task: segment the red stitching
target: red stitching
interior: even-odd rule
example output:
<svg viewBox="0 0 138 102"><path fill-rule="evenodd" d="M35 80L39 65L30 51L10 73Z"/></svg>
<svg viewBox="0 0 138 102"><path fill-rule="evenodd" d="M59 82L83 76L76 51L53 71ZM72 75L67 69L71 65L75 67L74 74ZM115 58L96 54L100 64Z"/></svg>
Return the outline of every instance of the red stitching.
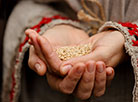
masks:
<svg viewBox="0 0 138 102"><path fill-rule="evenodd" d="M10 102L14 101L13 100L14 94L14 91L15 93L14 88L16 84L15 82L14 71L12 74L12 89L10 95Z"/></svg>
<svg viewBox="0 0 138 102"><path fill-rule="evenodd" d="M19 48L19 52L23 52L22 51L23 46L27 43L25 42L28 42L29 38L27 36L24 41L20 44Z"/></svg>
<svg viewBox="0 0 138 102"><path fill-rule="evenodd" d="M56 16L48 17L43 17L41 21L36 25L32 27L31 28L31 29L35 29L37 33L38 31L38 34L41 30L40 29L42 25L50 23L52 20L59 19L64 20L68 20L68 18L67 17L63 17L59 15L54 15Z"/></svg>
<svg viewBox="0 0 138 102"><path fill-rule="evenodd" d="M47 18L48 17L43 17L41 21L36 25L30 28L36 30L37 34L38 33L42 30L40 29L41 27L42 26L45 24L48 24L49 23L53 20L58 19L65 20L69 19L67 17L63 17L59 15L57 15ZM13 101L15 90L14 89L16 84L15 77L14 76L15 72L13 72L12 75L12 86L10 94L10 102L14 102ZM27 36L24 41L20 44L19 48L18 52L19 50L19 53L21 53L24 45L28 42L29 38ZM17 56L16 60L16 64L20 63L19 62L18 58L19 60L19 56Z"/></svg>
<svg viewBox="0 0 138 102"><path fill-rule="evenodd" d="M133 24L129 22L124 22L126 23L119 22L119 24L121 24L123 26L128 28L129 30L128 31L131 36L136 35L134 36L138 37L138 26L135 24ZM132 46L138 46L138 38L135 42L135 40L132 40L133 44Z"/></svg>

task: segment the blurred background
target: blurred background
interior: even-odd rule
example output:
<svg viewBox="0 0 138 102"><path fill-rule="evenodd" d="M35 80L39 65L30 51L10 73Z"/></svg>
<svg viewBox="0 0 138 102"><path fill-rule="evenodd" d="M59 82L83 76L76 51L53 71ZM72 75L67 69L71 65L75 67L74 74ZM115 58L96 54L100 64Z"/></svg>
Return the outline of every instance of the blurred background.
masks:
<svg viewBox="0 0 138 102"><path fill-rule="evenodd" d="M3 48L3 41L4 33L7 21L10 14L16 4L17 4L18 0L0 0L0 97L1 95L2 78L2 65L3 67L2 63L2 59L3 51L2 52ZM1 102L1 98L0 100Z"/></svg>

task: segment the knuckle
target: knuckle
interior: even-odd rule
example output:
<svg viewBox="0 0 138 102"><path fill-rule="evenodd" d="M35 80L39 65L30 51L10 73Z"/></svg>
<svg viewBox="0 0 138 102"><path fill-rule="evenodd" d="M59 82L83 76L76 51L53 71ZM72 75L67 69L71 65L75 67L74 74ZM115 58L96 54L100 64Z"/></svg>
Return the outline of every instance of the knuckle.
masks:
<svg viewBox="0 0 138 102"><path fill-rule="evenodd" d="M56 56L57 56L55 52L53 51L49 51L51 52L47 52L47 54L44 54L45 58L50 59L55 57Z"/></svg>
<svg viewBox="0 0 138 102"><path fill-rule="evenodd" d="M29 32L30 30L31 29L27 29L26 31L25 29L25 33Z"/></svg>
<svg viewBox="0 0 138 102"><path fill-rule="evenodd" d="M100 84L105 82L106 81L106 77L96 77L95 80L98 85L100 85Z"/></svg>
<svg viewBox="0 0 138 102"><path fill-rule="evenodd" d="M50 52L49 57L51 58L55 56L55 52L51 51L53 52Z"/></svg>
<svg viewBox="0 0 138 102"><path fill-rule="evenodd" d="M84 83L89 83L93 81L93 78L89 77L83 79Z"/></svg>
<svg viewBox="0 0 138 102"><path fill-rule="evenodd" d="M67 87L61 84L59 84L59 89L62 93L67 94L72 94L73 92L72 87L67 86L69 87Z"/></svg>
<svg viewBox="0 0 138 102"><path fill-rule="evenodd" d="M84 93L77 96L77 97L82 100L86 100L86 99L90 98L91 94L89 93Z"/></svg>
<svg viewBox="0 0 138 102"><path fill-rule="evenodd" d="M100 97L100 96L104 95L105 91L106 90L100 90L102 91L94 92L94 96L96 97Z"/></svg>
<svg viewBox="0 0 138 102"><path fill-rule="evenodd" d="M68 77L71 82L77 82L79 80L79 76L74 75L74 76L69 75Z"/></svg>

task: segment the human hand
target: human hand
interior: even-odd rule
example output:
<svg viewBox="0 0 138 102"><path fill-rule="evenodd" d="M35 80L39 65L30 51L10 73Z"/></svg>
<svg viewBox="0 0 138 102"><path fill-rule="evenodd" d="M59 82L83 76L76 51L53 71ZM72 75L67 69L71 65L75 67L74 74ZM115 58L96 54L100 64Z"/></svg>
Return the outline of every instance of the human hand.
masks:
<svg viewBox="0 0 138 102"><path fill-rule="evenodd" d="M91 43L93 46L93 51L89 55L73 58L62 63L62 64L61 68L64 68L63 65L74 65L78 63L79 62L87 63L87 61L92 60L98 61L99 60L104 61L106 66L110 66L114 67L122 61L125 57L124 46L123 48L124 42L124 38L122 34L120 32L116 31L106 31L108 32L103 32L92 37L88 40L80 43ZM104 94L105 90L106 83L110 82L109 81L109 80L104 80L107 78L104 73L104 69L105 68L101 69L97 65L95 73L96 71L94 86L96 87L92 88L93 90L93 94L96 96L100 96ZM84 99L83 95L85 96L85 92L89 95L84 86L81 88L85 90L85 91L80 92L77 97L83 97ZM104 79L100 80L98 73L99 71L98 72L99 68L101 71L102 72L101 75L103 77L100 77ZM113 70L114 69L110 68L105 69L108 70L113 71ZM112 73L111 75L112 76L110 80L111 81L113 78ZM62 72L64 73L64 70L61 69ZM86 72L85 71L83 75L85 75ZM107 72L109 71L105 71ZM86 79L88 79L87 77ZM81 89L79 90L81 91ZM89 90L91 90L90 88ZM103 70L103 73L102 71ZM84 79L85 81L85 78Z"/></svg>
<svg viewBox="0 0 138 102"><path fill-rule="evenodd" d="M85 63L85 64L81 62L74 65L72 69L71 68L69 72L64 78L48 72L46 74L49 85L54 89L66 94L72 94L82 100L84 100L90 98L91 95L93 95L97 97L102 96L105 92L106 87L107 83L107 82L110 83L114 76L114 72L113 68L109 67L106 68L104 62L100 61L96 62L91 60ZM111 73L109 74L106 72L110 72L111 70ZM102 68L104 70L101 70L101 66Z"/></svg>
<svg viewBox="0 0 138 102"><path fill-rule="evenodd" d="M32 69L40 75L44 75L47 69L47 66L48 65L50 65L51 68L54 72L59 73L59 67L61 63L61 62L57 56L54 52L56 48L63 46L66 46L75 44L83 40L88 38L88 36L84 31L73 27L68 25L58 25L48 30L42 35L43 37L42 39L41 36L38 42L37 39L38 37L39 39L38 33L33 30L29 29L25 32L26 34L31 40L34 46L31 46L30 49L29 59L28 63L31 69ZM41 49L38 43L39 42L40 42L42 46L41 46L43 51L39 50ZM49 63L46 65L45 63L48 62ZM48 57L51 56L50 58ZM44 38L46 39L43 39ZM51 55L52 54L54 55ZM46 60L47 58L47 61Z"/></svg>
<svg viewBox="0 0 138 102"><path fill-rule="evenodd" d="M83 63L80 65L84 64L83 68L84 72L82 75L85 77L82 77L81 82L80 80L79 86L83 87L83 89L82 90L78 88L76 88L80 90L76 91L75 92L76 94L75 95L80 98L83 99L87 99L91 95L92 89L93 91L95 88L94 94L96 96L102 96L100 95L104 94L106 83L106 78L108 83L110 81L111 81L114 75L114 70L110 67L105 69L105 67L103 67L104 70L100 73L96 74L96 77L95 74L88 74L87 67L86 68L87 64L88 63ZM74 83L77 83L72 86L73 79L72 81L73 78L77 79L75 77L73 74L68 74L68 75L64 77L66 78L60 79L60 78L56 76L57 77L54 77L55 75L50 73L50 74L47 75L48 80L49 79L53 78L57 80L59 84L58 85L58 87L63 86L65 86L60 88L60 91L64 93L72 93L72 92L74 93L74 90L78 81L81 78L79 77L78 76L78 80L75 80ZM49 41L45 41L43 40L47 40L42 38L42 39L38 37L39 41L37 41L41 43L40 45L43 51L46 51L44 52L50 51L47 53L45 53L46 55L45 57L50 58L47 55L51 55L50 54L52 51L49 45L51 44L45 43ZM96 87L94 88L92 84L94 84L94 81L95 79L97 79L97 86L95 82L95 85ZM72 91L70 91L69 92L70 88L66 86L68 85L73 87ZM55 55L53 59L54 60L53 64L57 62L56 61L55 59L56 59ZM50 86L57 86L56 84L51 84L49 81ZM77 74L77 70L75 71L71 72L75 74ZM35 58L39 59L38 56L34 56L33 58L35 59ZM86 83L86 80L89 80L88 83ZM58 80L58 78L60 80L60 84ZM90 79L92 75L92 78L91 81ZM101 90L96 90L98 89L103 89ZM53 77L49 77L49 76L53 76ZM31 40L34 41L35 43L35 40ZM43 46L46 45L47 47ZM101 82L102 84L98 83ZM40 41L44 41L44 43L43 42ZM36 46L35 46L36 48L38 47ZM36 60L34 61L33 59L34 63ZM101 66L106 66L104 65L103 65ZM73 68L74 70L76 69L74 68ZM94 78L96 78L93 80L92 80ZM57 87L56 90L58 90ZM88 85L91 84L90 86ZM42 64L41 62L40 64ZM98 65L97 63L96 65ZM106 76L107 73L107 77ZM44 63L43 64L44 66ZM86 86L88 87L85 87ZM64 88L65 87L67 88ZM84 91L86 92L83 92ZM83 96L85 97L82 97Z"/></svg>
<svg viewBox="0 0 138 102"><path fill-rule="evenodd" d="M116 31L104 31L106 32L102 32L93 36L87 40L79 43L82 44L87 43L91 43L92 45L92 52L89 54L84 56L73 58L63 62L60 68L62 69L60 71L65 74L66 73L68 72L63 70L66 65L73 65L79 62L87 62L89 60L101 61L105 62L106 66L109 66L114 67L122 61L125 57L124 46L123 47L124 43L124 38L122 34L120 33L122 32Z"/></svg>

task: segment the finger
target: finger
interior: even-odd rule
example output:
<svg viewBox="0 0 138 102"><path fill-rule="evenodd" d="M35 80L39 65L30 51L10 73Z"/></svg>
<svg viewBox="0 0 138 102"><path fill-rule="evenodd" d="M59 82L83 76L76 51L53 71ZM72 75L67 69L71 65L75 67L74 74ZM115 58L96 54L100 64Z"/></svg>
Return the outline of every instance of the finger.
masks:
<svg viewBox="0 0 138 102"><path fill-rule="evenodd" d="M64 74L64 76L67 72L68 74L68 70L65 70L67 64L68 65L73 65L79 62L84 62L84 63L90 60L94 60L97 61L101 60L104 61L105 60L101 53L104 53L100 51L102 50L98 50L98 49L94 51L89 54L88 54L84 56L76 57L63 62L61 66L60 67L60 72Z"/></svg>
<svg viewBox="0 0 138 102"><path fill-rule="evenodd" d="M77 88L75 92L75 97L76 95L79 99L83 100L88 99L91 95L94 85L95 77L95 73L96 63L93 61L88 61L86 64L87 68L85 68L85 71L81 79L80 83L79 83Z"/></svg>
<svg viewBox="0 0 138 102"><path fill-rule="evenodd" d="M26 35L30 38L32 46L33 45L34 46L36 54L40 57L38 58L42 58L40 59L43 60L48 66L46 59L44 57L42 52L38 43L37 38L39 36L37 32L35 30L29 29L27 30L26 31ZM50 68L51 67L47 67L50 72L52 72Z"/></svg>
<svg viewBox="0 0 138 102"><path fill-rule="evenodd" d="M30 39L29 38L28 42L31 46L32 44L32 43Z"/></svg>
<svg viewBox="0 0 138 102"><path fill-rule="evenodd" d="M25 32L26 36L30 37L29 36L30 32L34 30L30 29L27 29Z"/></svg>
<svg viewBox="0 0 138 102"><path fill-rule="evenodd" d="M96 72L95 83L94 87L95 85L93 93L94 95L94 96L98 97L103 95L105 93L106 81L106 73L105 66L104 62L100 61L96 62Z"/></svg>
<svg viewBox="0 0 138 102"><path fill-rule="evenodd" d="M111 67L107 67L106 70L107 79L106 77L107 81L107 86L109 86L110 85L112 80L113 80L115 73L113 68Z"/></svg>
<svg viewBox="0 0 138 102"><path fill-rule="evenodd" d="M53 89L57 91L59 91L59 85L62 81L63 80L54 74L47 72L46 75L49 86Z"/></svg>
<svg viewBox="0 0 138 102"><path fill-rule="evenodd" d="M89 54L84 56L68 59L70 60L68 60L63 62L60 67L60 73L63 73L61 74L66 75L70 69L71 66L75 65L75 64L80 62L84 62L85 63L89 58L91 61L91 55ZM69 67L69 68L68 69L68 67Z"/></svg>
<svg viewBox="0 0 138 102"><path fill-rule="evenodd" d="M74 90L82 75L84 71L85 67L86 66L82 63L79 63L77 64L70 70L68 74L60 84L59 87L60 91L64 93L69 94L73 93Z"/></svg>
<svg viewBox="0 0 138 102"><path fill-rule="evenodd" d="M26 35L31 39L28 40L31 40L31 43L34 47L36 52L39 56L40 58L44 60L42 56L42 53L40 49L39 45L37 41L38 33L34 30L29 29L25 31Z"/></svg>
<svg viewBox="0 0 138 102"><path fill-rule="evenodd" d="M43 54L49 65L52 69L54 72L59 74L59 68L62 62L59 58L55 51L53 50L52 46L46 38L41 36L39 36L37 37L38 43Z"/></svg>
<svg viewBox="0 0 138 102"><path fill-rule="evenodd" d="M30 29L27 29L25 32L26 36L30 38L30 34L34 34L34 30ZM28 42L30 44L32 44L31 39L29 39ZM37 32L36 31L36 33L37 33Z"/></svg>
<svg viewBox="0 0 138 102"><path fill-rule="evenodd" d="M29 58L28 63L29 67L37 73L42 76L43 75L45 74L47 69L45 63L39 58L35 52L34 47L32 46L30 47Z"/></svg>

